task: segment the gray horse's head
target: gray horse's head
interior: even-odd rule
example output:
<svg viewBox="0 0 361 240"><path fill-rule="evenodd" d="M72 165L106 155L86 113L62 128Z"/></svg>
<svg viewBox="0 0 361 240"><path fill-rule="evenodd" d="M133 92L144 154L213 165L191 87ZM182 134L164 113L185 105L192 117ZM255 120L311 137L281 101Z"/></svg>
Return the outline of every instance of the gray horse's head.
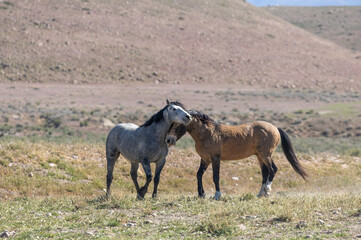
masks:
<svg viewBox="0 0 361 240"><path fill-rule="evenodd" d="M188 125L192 119L191 115L178 104L174 103L176 102L170 102L167 98L167 102L166 111L164 111L164 114L168 114L167 115L170 121L177 124L181 124Z"/></svg>

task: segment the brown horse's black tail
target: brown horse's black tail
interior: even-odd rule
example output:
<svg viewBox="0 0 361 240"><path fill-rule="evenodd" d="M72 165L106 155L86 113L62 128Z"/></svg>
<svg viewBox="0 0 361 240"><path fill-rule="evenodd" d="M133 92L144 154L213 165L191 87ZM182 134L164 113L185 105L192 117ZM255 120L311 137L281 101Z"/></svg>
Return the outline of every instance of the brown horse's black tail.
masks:
<svg viewBox="0 0 361 240"><path fill-rule="evenodd" d="M306 172L297 158L294 152L291 141L288 136L282 129L278 128L281 138L281 143L283 151L287 159L293 168L298 174L302 176L303 179L307 180L307 176L308 176Z"/></svg>

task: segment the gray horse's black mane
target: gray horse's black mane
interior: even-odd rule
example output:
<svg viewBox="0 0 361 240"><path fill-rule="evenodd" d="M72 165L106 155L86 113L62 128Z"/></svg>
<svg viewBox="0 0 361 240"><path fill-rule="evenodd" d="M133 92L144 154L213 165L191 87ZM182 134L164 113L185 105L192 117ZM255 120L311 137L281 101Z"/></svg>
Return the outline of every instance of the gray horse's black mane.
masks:
<svg viewBox="0 0 361 240"><path fill-rule="evenodd" d="M207 115L203 113L193 110L189 110L191 111L188 111L191 116L197 119L206 124L212 123L213 124L219 124L219 123Z"/></svg>
<svg viewBox="0 0 361 240"><path fill-rule="evenodd" d="M164 108L155 114L148 120L143 124L139 127L145 127L150 126L153 122L157 123L163 120L164 119L163 112L167 107L166 105ZM169 103L171 104L169 105L174 105L179 106L185 110L186 110L184 105L178 101L173 101Z"/></svg>

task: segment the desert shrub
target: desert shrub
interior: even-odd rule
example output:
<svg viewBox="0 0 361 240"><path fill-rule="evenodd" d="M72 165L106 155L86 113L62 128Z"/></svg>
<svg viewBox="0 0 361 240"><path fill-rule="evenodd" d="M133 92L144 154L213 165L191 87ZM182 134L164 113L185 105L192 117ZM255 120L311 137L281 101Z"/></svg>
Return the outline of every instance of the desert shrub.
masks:
<svg viewBox="0 0 361 240"><path fill-rule="evenodd" d="M53 114L48 113L40 115L42 116L39 117L42 118L45 120L44 127L49 128L56 128L60 127L61 123L62 123L62 119L59 117L51 115Z"/></svg>

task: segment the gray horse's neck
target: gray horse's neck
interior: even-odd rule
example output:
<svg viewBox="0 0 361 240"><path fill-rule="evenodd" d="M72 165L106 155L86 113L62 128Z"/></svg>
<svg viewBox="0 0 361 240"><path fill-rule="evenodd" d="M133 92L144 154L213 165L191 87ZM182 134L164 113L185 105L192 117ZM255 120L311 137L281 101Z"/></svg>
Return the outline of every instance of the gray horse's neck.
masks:
<svg viewBox="0 0 361 240"><path fill-rule="evenodd" d="M168 132L170 128L173 123L169 120L168 116L165 114L164 118L162 121L155 123L155 122L153 123L149 126L145 127L144 131L145 131L161 142L165 144L165 139Z"/></svg>

